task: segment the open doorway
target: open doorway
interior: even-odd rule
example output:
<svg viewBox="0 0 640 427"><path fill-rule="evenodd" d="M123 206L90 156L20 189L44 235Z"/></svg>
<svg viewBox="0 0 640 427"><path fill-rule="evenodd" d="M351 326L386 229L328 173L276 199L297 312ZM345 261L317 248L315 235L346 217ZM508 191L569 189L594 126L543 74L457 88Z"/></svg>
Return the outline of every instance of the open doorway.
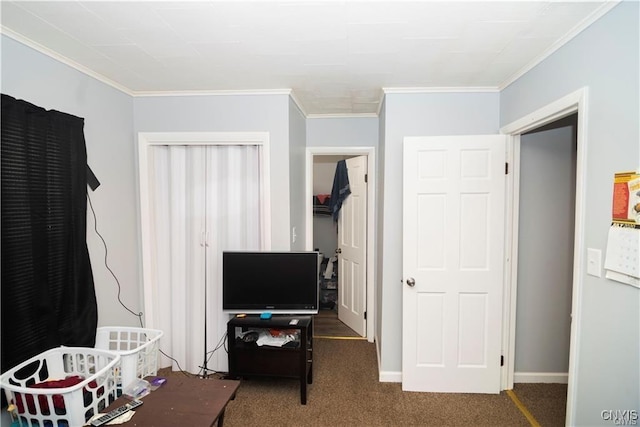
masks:
<svg viewBox="0 0 640 427"><path fill-rule="evenodd" d="M339 262L340 253L339 244L340 223L333 217L331 193L339 162L345 161L353 156L345 155L316 155L313 160L313 248L320 253L319 284L319 312L315 322L315 332L317 336L328 337L358 337L362 335L340 319L338 311L341 302L341 294L343 290L340 282L344 281L342 269ZM344 202L349 200L349 195Z"/></svg>
<svg viewBox="0 0 640 427"><path fill-rule="evenodd" d="M586 157L587 143L586 137L587 121L587 88L582 88L526 115L502 128L501 133L511 135L507 159L513 172L508 175L507 184L508 197L507 216L507 263L505 271L505 283L503 321L503 347L506 352L502 375L502 390L509 390L514 388L516 352L516 318L518 310L517 298L519 261L519 232L520 200L527 195L521 195L519 189L521 152L521 140L525 134L572 115L576 116L575 123L575 197L573 223L573 250L570 254L568 264L571 269L571 299L569 353L567 377L566 406L566 425L572 425L576 415L574 407L576 381L575 372L580 359L577 346L581 313L581 299L583 284L581 273L585 264L585 244L582 238L584 234L585 186L587 171Z"/></svg>
<svg viewBox="0 0 640 427"><path fill-rule="evenodd" d="M571 317L571 300L573 281L573 268L577 142L577 113L524 133L520 138L518 271L517 276L518 285L516 315L514 391L522 401L538 402L531 408L537 421L544 425L544 417L552 414L554 420L565 418L568 372Z"/></svg>
<svg viewBox="0 0 640 427"><path fill-rule="evenodd" d="M321 310L315 326L317 330L322 326L320 322L327 321L328 316L337 318L351 329L345 336L363 337L373 342L373 270L372 262L374 250L373 234L375 193L375 169L373 148L365 147L359 148L324 147L307 149L307 227L306 240L308 249L317 249L322 253L320 301ZM352 193L343 203L339 221L335 222L329 211L322 215L322 206L318 206L317 198L324 199L330 194L337 164L342 159L347 165ZM353 180L356 169L359 180ZM360 255L353 255L354 248L358 251ZM343 220L348 213L349 221ZM355 200L361 200L357 206Z"/></svg>

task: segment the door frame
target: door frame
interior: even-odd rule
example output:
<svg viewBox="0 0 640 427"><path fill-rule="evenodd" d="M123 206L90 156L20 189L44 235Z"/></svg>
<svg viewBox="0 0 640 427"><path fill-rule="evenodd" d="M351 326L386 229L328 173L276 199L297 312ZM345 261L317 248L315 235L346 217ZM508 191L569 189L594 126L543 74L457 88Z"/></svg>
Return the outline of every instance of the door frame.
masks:
<svg viewBox="0 0 640 427"><path fill-rule="evenodd" d="M511 166L511 172L507 176L507 192L505 250L505 284L503 318L503 351L505 351L505 363L502 369L502 389L512 389L514 384L515 362L515 348L517 292L518 241L520 149L520 136L524 133L578 112L577 132L576 183L572 299L566 419L566 425L572 425L576 415L574 408L577 369L579 364L579 347L582 305L583 279L582 273L585 262L584 222L586 200L587 154L587 117L588 89L584 87L534 111L508 124L500 129L501 133L511 135L507 144L507 161Z"/></svg>
<svg viewBox="0 0 640 427"><path fill-rule="evenodd" d="M137 137L138 167L139 213L142 271L142 286L140 290L140 297L143 304L145 316L145 326L154 327L161 313L154 309L154 296L156 292L154 284L154 267L155 261L151 256L151 248L153 236L152 225L148 220L152 209L150 188L151 184L151 170L150 159L153 147L174 145L201 146L234 145L254 145L262 147L262 160L260 197L262 201L261 231L265 249L270 249L272 244L271 189L271 166L270 137L269 132L201 132L180 131L176 132L138 132ZM226 324L229 316L223 312L221 308L209 315L215 316L216 327L215 334L219 337L224 336L226 332ZM216 356L215 361L216 365L214 369L221 371L227 370L227 360ZM214 286L219 302L222 298L222 292L221 287Z"/></svg>
<svg viewBox="0 0 640 427"><path fill-rule="evenodd" d="M353 156L367 156L367 229L366 236L367 240L366 263L366 339L370 342L374 342L374 329L376 316L375 305L375 271L374 267L375 245L375 228L376 184L375 147L364 146L366 147L306 147L305 184L306 250L313 250L313 164L314 156L340 155Z"/></svg>

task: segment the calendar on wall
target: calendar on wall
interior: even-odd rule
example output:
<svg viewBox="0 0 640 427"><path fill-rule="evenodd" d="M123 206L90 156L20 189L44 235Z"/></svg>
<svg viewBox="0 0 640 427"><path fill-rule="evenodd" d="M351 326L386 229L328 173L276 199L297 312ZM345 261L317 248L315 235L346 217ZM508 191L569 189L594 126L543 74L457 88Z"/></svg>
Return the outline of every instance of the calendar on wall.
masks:
<svg viewBox="0 0 640 427"><path fill-rule="evenodd" d="M640 174L633 172L615 173L614 182L612 216L612 222L608 235L605 263L606 278L631 285L640 288Z"/></svg>

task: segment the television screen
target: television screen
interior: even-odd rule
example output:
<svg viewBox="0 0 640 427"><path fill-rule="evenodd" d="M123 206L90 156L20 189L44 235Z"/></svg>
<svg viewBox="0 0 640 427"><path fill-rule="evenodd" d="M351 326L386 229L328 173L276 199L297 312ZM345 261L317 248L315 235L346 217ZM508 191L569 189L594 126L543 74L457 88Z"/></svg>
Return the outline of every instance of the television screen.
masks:
<svg viewBox="0 0 640 427"><path fill-rule="evenodd" d="M227 251L223 253L223 311L235 313L257 313L266 312L296 314L315 314L318 310L318 252L270 252Z"/></svg>

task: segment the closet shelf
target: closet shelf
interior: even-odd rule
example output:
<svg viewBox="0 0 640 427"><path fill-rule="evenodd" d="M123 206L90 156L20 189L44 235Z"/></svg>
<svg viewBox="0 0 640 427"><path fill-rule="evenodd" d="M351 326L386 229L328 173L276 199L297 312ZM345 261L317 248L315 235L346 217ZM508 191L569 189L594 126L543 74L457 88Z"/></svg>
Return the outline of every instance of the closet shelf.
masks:
<svg viewBox="0 0 640 427"><path fill-rule="evenodd" d="M313 196L313 211L314 215L327 216L331 216L330 195L326 194L319 194Z"/></svg>

